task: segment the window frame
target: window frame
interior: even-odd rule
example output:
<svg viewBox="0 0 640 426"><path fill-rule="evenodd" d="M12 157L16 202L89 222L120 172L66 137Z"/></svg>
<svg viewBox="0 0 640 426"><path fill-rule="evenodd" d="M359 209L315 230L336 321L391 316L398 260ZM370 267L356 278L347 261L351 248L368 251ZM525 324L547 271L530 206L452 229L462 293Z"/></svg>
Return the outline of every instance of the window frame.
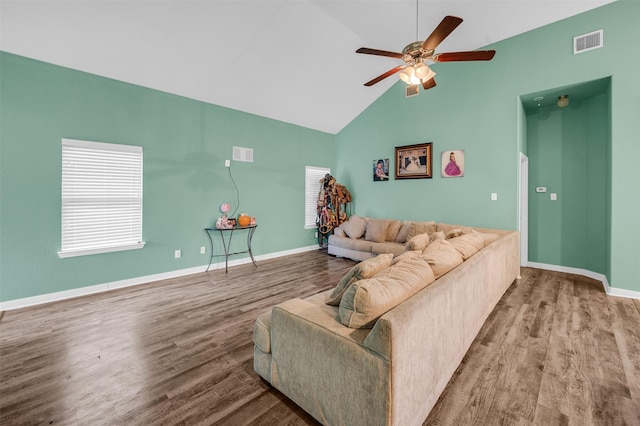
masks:
<svg viewBox="0 0 640 426"><path fill-rule="evenodd" d="M143 219L143 150L141 146L88 141L62 138L61 143L62 150L61 173L61 246L57 256L64 258L144 248L145 243L142 239ZM102 232L109 228L91 223L88 228L82 223L83 218L86 223L94 221L109 225L111 219L111 235ZM127 225L112 225L116 221ZM117 237L117 231L127 237Z"/></svg>

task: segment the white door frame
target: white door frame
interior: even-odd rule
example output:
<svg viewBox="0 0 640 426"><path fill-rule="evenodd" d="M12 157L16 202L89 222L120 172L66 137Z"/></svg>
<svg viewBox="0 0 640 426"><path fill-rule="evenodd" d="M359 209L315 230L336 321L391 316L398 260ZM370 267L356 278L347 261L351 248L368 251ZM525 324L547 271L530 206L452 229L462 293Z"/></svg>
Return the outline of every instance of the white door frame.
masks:
<svg viewBox="0 0 640 426"><path fill-rule="evenodd" d="M520 184L519 221L521 261L521 266L526 267L528 264L528 173L528 157L524 154L520 152Z"/></svg>

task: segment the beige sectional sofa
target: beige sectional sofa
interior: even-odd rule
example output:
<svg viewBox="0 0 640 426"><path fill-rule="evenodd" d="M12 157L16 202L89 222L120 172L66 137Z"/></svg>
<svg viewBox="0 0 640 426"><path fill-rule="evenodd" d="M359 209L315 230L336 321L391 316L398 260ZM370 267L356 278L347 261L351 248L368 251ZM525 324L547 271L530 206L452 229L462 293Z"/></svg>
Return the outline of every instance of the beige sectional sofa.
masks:
<svg viewBox="0 0 640 426"><path fill-rule="evenodd" d="M421 425L436 402L486 319L506 290L519 274L519 234L514 231L471 228L425 222L420 224L429 230L408 239L400 253L375 255L358 264L332 289L304 299L292 299L259 316L254 325L254 368L257 373L324 425Z"/></svg>

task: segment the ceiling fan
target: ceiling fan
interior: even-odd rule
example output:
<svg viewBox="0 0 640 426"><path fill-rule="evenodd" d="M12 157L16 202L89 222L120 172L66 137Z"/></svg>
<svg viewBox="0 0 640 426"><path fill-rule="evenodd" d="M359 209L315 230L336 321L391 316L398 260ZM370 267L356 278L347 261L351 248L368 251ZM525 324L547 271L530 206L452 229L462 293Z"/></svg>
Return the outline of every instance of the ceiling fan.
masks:
<svg viewBox="0 0 640 426"><path fill-rule="evenodd" d="M436 62L471 61L487 61L493 59L496 50L467 51L443 53L435 53L436 47L455 29L463 22L462 18L451 16L446 16L425 41L418 41L411 43L404 48L401 53L362 47L358 49L356 53L384 56L402 59L405 63L394 68L365 83L364 86L371 86L392 75L399 72L402 80L411 85L421 84L425 90L435 87L436 83L434 78L435 74L424 62L428 60Z"/></svg>

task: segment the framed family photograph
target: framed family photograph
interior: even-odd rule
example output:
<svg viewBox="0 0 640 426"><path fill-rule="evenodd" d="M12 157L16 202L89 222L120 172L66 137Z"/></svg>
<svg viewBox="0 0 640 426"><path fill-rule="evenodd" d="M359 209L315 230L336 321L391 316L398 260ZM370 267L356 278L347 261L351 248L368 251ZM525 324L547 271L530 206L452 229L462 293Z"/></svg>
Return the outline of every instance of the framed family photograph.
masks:
<svg viewBox="0 0 640 426"><path fill-rule="evenodd" d="M395 179L405 179L428 178L432 178L432 165L433 161L432 156L432 142L427 143L404 146L395 147Z"/></svg>
<svg viewBox="0 0 640 426"><path fill-rule="evenodd" d="M373 160L373 181L389 181L389 158L383 159Z"/></svg>

